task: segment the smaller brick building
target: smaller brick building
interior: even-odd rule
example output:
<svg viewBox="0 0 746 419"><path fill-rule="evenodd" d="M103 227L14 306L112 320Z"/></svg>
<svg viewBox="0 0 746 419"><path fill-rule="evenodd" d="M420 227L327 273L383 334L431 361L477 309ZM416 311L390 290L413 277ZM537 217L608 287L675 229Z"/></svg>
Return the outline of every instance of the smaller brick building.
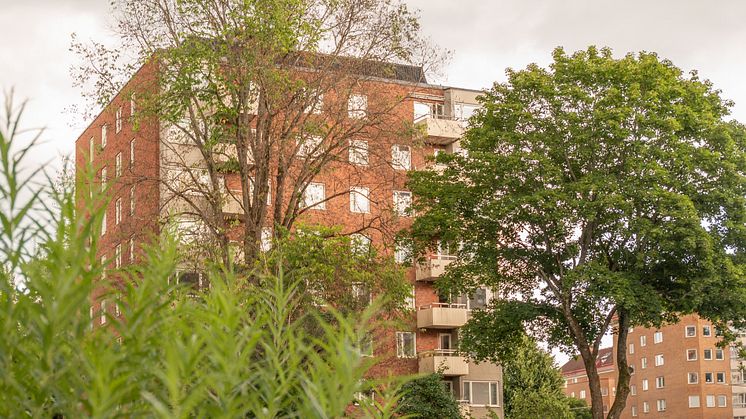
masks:
<svg viewBox="0 0 746 419"><path fill-rule="evenodd" d="M562 374L565 380L565 394L572 397L584 400L590 405L591 396L588 381L582 359L578 358L572 359L562 366ZM605 413L613 403L616 390L616 378L617 380L616 368L612 351L613 348L601 348L596 363L601 380L601 386Z"/></svg>

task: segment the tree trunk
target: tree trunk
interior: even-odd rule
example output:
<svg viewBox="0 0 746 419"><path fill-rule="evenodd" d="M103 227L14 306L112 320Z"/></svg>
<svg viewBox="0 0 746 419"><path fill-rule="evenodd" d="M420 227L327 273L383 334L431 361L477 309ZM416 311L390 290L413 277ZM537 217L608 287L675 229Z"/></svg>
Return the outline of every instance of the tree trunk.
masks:
<svg viewBox="0 0 746 419"><path fill-rule="evenodd" d="M629 322L628 316L624 308L618 308L618 330L616 362L617 363L618 375L617 387L615 400L610 409L608 414L607 419L618 419L626 405L626 400L630 391L629 382L630 384L630 372L627 360L626 353Z"/></svg>
<svg viewBox="0 0 746 419"><path fill-rule="evenodd" d="M593 419L604 419L603 405L603 401L601 392L600 379L596 365L597 353L593 353L590 347L585 343L578 346L584 363L589 386L591 399L591 411Z"/></svg>

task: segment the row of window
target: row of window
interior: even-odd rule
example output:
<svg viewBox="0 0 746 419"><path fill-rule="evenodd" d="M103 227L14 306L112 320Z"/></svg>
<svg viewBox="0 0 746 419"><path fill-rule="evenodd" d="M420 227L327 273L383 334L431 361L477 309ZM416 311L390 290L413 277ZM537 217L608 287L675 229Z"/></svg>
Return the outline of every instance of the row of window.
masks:
<svg viewBox="0 0 746 419"><path fill-rule="evenodd" d="M325 184L313 182L308 184L304 192L301 206L305 208L310 208L318 210L326 210L326 197ZM370 188L355 186L350 188L350 211L354 213L370 213ZM400 216L409 216L412 200L412 194L408 191L393 191L393 208L395 213Z"/></svg>
<svg viewBox="0 0 746 419"><path fill-rule="evenodd" d="M705 402L705 406L710 408L719 407L727 407L727 395L706 395ZM693 395L688 397L688 406L691 408L697 408L701 407L699 395ZM658 399L656 402L656 409L659 413L665 411L667 406L666 399ZM650 413L650 406L649 402L645 401L642 404L642 413ZM636 417L638 416L638 411L637 406L632 405L631 408L631 416Z"/></svg>
<svg viewBox="0 0 746 419"><path fill-rule="evenodd" d="M724 350L719 348L713 349L709 348L707 349L703 349L703 360L724 360ZM697 349L687 349L686 353L688 361L696 361L698 358L698 353ZM714 358L712 357L714 352Z"/></svg>
<svg viewBox="0 0 746 419"><path fill-rule="evenodd" d="M365 166L369 165L369 152L368 141L362 140L350 140L348 151L348 161L354 165ZM411 146L397 144L391 147L391 166L396 170L410 170L412 166L411 161ZM321 154L322 150L321 144L324 139L320 136L310 136L309 138L298 138L298 156L303 157L317 157Z"/></svg>
<svg viewBox="0 0 746 419"><path fill-rule="evenodd" d="M115 220L115 225L119 225L122 221L123 217L122 206L122 198L117 198L114 203ZM135 214L135 187L134 185L129 188L129 207L128 212L130 217L133 217ZM107 212L105 211L103 215L102 223L101 228L101 236L105 235L108 227Z"/></svg>
<svg viewBox="0 0 746 419"><path fill-rule="evenodd" d="M123 113L121 105L115 112L115 133L121 132L123 124ZM105 148L107 144L108 130L108 125L104 123L101 127L101 149ZM94 137L91 137L89 143L89 158L92 162L95 154L95 141ZM130 98L130 117L134 118L136 110L135 96L134 92Z"/></svg>

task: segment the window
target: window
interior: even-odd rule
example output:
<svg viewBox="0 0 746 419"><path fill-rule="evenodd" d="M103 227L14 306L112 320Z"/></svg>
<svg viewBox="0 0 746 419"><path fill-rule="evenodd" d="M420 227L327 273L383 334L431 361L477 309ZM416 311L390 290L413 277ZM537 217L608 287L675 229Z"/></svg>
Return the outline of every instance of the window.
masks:
<svg viewBox="0 0 746 419"><path fill-rule="evenodd" d="M746 393L737 393L733 394L733 407L736 408L746 408Z"/></svg>
<svg viewBox="0 0 746 419"><path fill-rule="evenodd" d="M697 384L698 382L698 373L696 372L689 372L688 375L688 384Z"/></svg>
<svg viewBox="0 0 746 419"><path fill-rule="evenodd" d="M685 336L688 337L695 337L697 328L693 325L688 325L690 326L686 326L685 331Z"/></svg>
<svg viewBox="0 0 746 419"><path fill-rule="evenodd" d="M414 358L416 355L416 337L415 333L411 332L396 332L397 346L397 357L402 358Z"/></svg>
<svg viewBox="0 0 746 419"><path fill-rule="evenodd" d="M130 167L133 167L135 162L135 139L132 139L130 142Z"/></svg>
<svg viewBox="0 0 746 419"><path fill-rule="evenodd" d="M135 116L136 112L136 101L135 103L136 98L136 94L134 93L133 92L130 96L130 116L133 117Z"/></svg>
<svg viewBox="0 0 746 419"><path fill-rule="evenodd" d="M106 147L107 141L107 125L105 124L103 124L101 128L101 147L104 148Z"/></svg>
<svg viewBox="0 0 746 419"><path fill-rule="evenodd" d="M272 246L272 229L269 227L263 227L261 232L260 243L260 249L262 252L266 252L270 250Z"/></svg>
<svg viewBox="0 0 746 419"><path fill-rule="evenodd" d="M647 367L647 358L643 357L642 359L641 357L641 369L646 369Z"/></svg>
<svg viewBox="0 0 746 419"><path fill-rule="evenodd" d="M309 183L304 191L304 195L302 205L303 207L312 208L320 210L325 210L325 188L324 184L320 183Z"/></svg>
<svg viewBox="0 0 746 419"><path fill-rule="evenodd" d="M120 152L116 154L115 159L115 177L117 178L121 176L122 172L122 157L121 152Z"/></svg>
<svg viewBox="0 0 746 419"><path fill-rule="evenodd" d="M656 331L654 334L654 343L657 344L662 342L663 340L663 333L660 331Z"/></svg>
<svg viewBox="0 0 746 419"><path fill-rule="evenodd" d="M95 140L94 137L91 137L89 141L89 161L92 162L93 162L94 156L95 155L94 144Z"/></svg>
<svg viewBox="0 0 746 419"><path fill-rule="evenodd" d="M368 101L367 96L358 94L354 94L349 97L348 104L348 115L350 118L359 119L363 118L367 115Z"/></svg>
<svg viewBox="0 0 746 419"><path fill-rule="evenodd" d="M608 388L604 387L601 390L602 397L603 396L608 396Z"/></svg>
<svg viewBox="0 0 746 419"><path fill-rule="evenodd" d="M663 354L658 354L656 355L655 356L655 366L660 366L664 365L664 361Z"/></svg>
<svg viewBox="0 0 746 419"><path fill-rule="evenodd" d="M709 325L705 325L702 329L702 336L706 337L710 337L711 335L711 328Z"/></svg>
<svg viewBox="0 0 746 419"><path fill-rule="evenodd" d="M101 171L101 190L103 193L106 189L107 179L107 169L105 166Z"/></svg>
<svg viewBox="0 0 746 419"><path fill-rule="evenodd" d="M644 336L640 336L640 345L641 347L645 347L647 343L646 336L642 335Z"/></svg>
<svg viewBox="0 0 746 419"><path fill-rule="evenodd" d="M370 288L366 284L362 283L352 283L352 294L354 297L356 302L362 303L366 306L372 302L372 294Z"/></svg>
<svg viewBox="0 0 746 419"><path fill-rule="evenodd" d="M104 298L101 302L100 307L100 324L102 325L106 324L107 319L106 316L106 310L107 302Z"/></svg>
<svg viewBox="0 0 746 419"><path fill-rule="evenodd" d="M717 398L717 403L718 407L727 407L727 396L725 395L718 395Z"/></svg>
<svg viewBox="0 0 746 419"><path fill-rule="evenodd" d="M444 350L448 350L452 349L452 335L449 333L441 333L438 335L439 339L439 347L438 349Z"/></svg>
<svg viewBox="0 0 746 419"><path fill-rule="evenodd" d="M631 416L636 417L638 416L637 410L637 406L631 406Z"/></svg>
<svg viewBox="0 0 746 419"><path fill-rule="evenodd" d="M372 239L362 234L355 233L350 236L350 242L352 250L356 253L361 254L369 253Z"/></svg>
<svg viewBox="0 0 746 419"><path fill-rule="evenodd" d="M115 114L115 132L118 133L121 131L122 127L122 110L121 106L116 109Z"/></svg>
<svg viewBox="0 0 746 419"><path fill-rule="evenodd" d="M586 394L585 390L580 390L579 397L579 398L584 399L586 398Z"/></svg>
<svg viewBox="0 0 746 419"><path fill-rule="evenodd" d="M706 395L706 407L711 408L711 407L715 407L716 404L714 395Z"/></svg>
<svg viewBox="0 0 746 419"><path fill-rule="evenodd" d="M725 377L725 373L723 372L717 372L716 375L716 382L719 383L724 383L726 382Z"/></svg>
<svg viewBox="0 0 746 419"><path fill-rule="evenodd" d="M664 388L665 384L665 381L664 376L660 376L656 377L656 388L659 389Z"/></svg>
<svg viewBox="0 0 746 419"><path fill-rule="evenodd" d="M121 198L118 198L115 202L115 225L119 225L121 221L122 216L121 215Z"/></svg>
<svg viewBox="0 0 746 419"><path fill-rule="evenodd" d="M106 234L107 228L107 214L106 210L104 210L102 218L101 234L102 236Z"/></svg>
<svg viewBox="0 0 746 419"><path fill-rule="evenodd" d="M697 350L695 349L688 349L686 353L687 359L689 361L693 361L697 360Z"/></svg>
<svg viewBox="0 0 746 419"><path fill-rule="evenodd" d="M404 145L392 145L392 165L395 170L411 170L411 147Z"/></svg>
<svg viewBox="0 0 746 419"><path fill-rule="evenodd" d="M715 352L715 359L718 360L723 360L724 358L724 353L723 349L716 349Z"/></svg>
<svg viewBox="0 0 746 419"><path fill-rule="evenodd" d="M309 136L305 137L298 137L298 155L302 157L316 157L320 154L321 150L320 146L323 140L322 136Z"/></svg>
<svg viewBox="0 0 746 419"><path fill-rule="evenodd" d="M369 357L373 357L373 338L371 334L366 334L362 339L360 343L360 352L362 356Z"/></svg>
<svg viewBox="0 0 746 419"><path fill-rule="evenodd" d="M121 267L122 261L122 253L121 244L118 244L115 248L115 268L119 269Z"/></svg>
<svg viewBox="0 0 746 419"><path fill-rule="evenodd" d="M657 411L662 412L666 410L666 400L664 399L658 399L657 402Z"/></svg>
<svg viewBox="0 0 746 419"><path fill-rule="evenodd" d="M411 252L410 247L400 243L397 243L395 248L394 257L396 262L401 264L409 262L409 256Z"/></svg>
<svg viewBox="0 0 746 419"><path fill-rule="evenodd" d="M130 216L134 216L135 210L135 187L134 185L130 187L129 198L129 214Z"/></svg>
<svg viewBox="0 0 746 419"><path fill-rule="evenodd" d="M634 344L630 343L632 344L629 344L629 354L634 354L635 350Z"/></svg>
<svg viewBox="0 0 746 419"><path fill-rule="evenodd" d="M135 257L135 253L134 242L133 238L130 238L129 241L129 259L130 263L134 263Z"/></svg>
<svg viewBox="0 0 746 419"><path fill-rule="evenodd" d="M643 413L648 413L650 411L649 404L646 400L644 403L643 401Z"/></svg>
<svg viewBox="0 0 746 419"><path fill-rule="evenodd" d="M470 405L481 406L499 406L499 382L463 381L463 392L462 397L469 402Z"/></svg>
<svg viewBox="0 0 746 419"><path fill-rule="evenodd" d="M648 379L644 379L641 381L642 387L642 391L648 391L649 387L649 384Z"/></svg>
<svg viewBox="0 0 746 419"><path fill-rule="evenodd" d="M706 360L712 360L712 349L704 349L703 352L703 359Z"/></svg>
<svg viewBox="0 0 746 419"><path fill-rule="evenodd" d="M415 310L416 308L416 295L415 286L411 286L410 293L406 298L405 303L405 307L411 310Z"/></svg>
<svg viewBox="0 0 746 419"><path fill-rule="evenodd" d="M711 372L706 372L704 373L705 377L705 383L713 383L713 373Z"/></svg>
<svg viewBox="0 0 746 419"><path fill-rule="evenodd" d="M637 393L636 389L636 385L630 385L630 394L632 395L636 395Z"/></svg>
<svg viewBox="0 0 746 419"><path fill-rule="evenodd" d="M400 216L408 216L410 212L410 209L412 201L412 197L411 192L405 191L394 191L393 193L394 209L395 213Z"/></svg>
<svg viewBox="0 0 746 419"><path fill-rule="evenodd" d="M323 109L323 102L324 94L317 90L308 90L308 95L306 98L308 105L304 108L304 113L311 114L320 114Z"/></svg>
<svg viewBox="0 0 746 419"><path fill-rule="evenodd" d="M354 213L370 213L369 188L365 187L350 187L350 211Z"/></svg>
<svg viewBox="0 0 746 419"><path fill-rule="evenodd" d="M688 406L691 408L696 408L700 407L700 396L698 395L690 395L688 398Z"/></svg>
<svg viewBox="0 0 746 419"><path fill-rule="evenodd" d="M349 148L349 159L350 163L357 165L368 165L369 161L368 142L363 140L351 140Z"/></svg>

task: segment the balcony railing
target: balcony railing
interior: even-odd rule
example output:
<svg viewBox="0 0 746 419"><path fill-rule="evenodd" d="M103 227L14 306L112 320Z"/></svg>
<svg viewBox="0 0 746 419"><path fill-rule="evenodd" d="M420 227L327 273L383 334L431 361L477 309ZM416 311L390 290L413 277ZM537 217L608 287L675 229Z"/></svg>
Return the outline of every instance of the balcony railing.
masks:
<svg viewBox="0 0 746 419"><path fill-rule="evenodd" d="M447 266L457 259L455 256L445 255L437 255L416 266L416 280L421 281L432 281L440 277L444 273Z"/></svg>
<svg viewBox="0 0 746 419"><path fill-rule="evenodd" d="M456 350L446 349L436 349L438 350L419 352L419 373L429 374L437 372L441 370L444 376L461 376L469 374L469 365L465 357L461 356Z"/></svg>
<svg viewBox="0 0 746 419"><path fill-rule="evenodd" d="M448 303L435 303L419 307L417 314L417 328L443 329L450 329L462 327L468 321L468 312L466 304Z"/></svg>
<svg viewBox="0 0 746 419"><path fill-rule="evenodd" d="M415 125L422 128L427 137L427 142L434 144L447 145L457 140L463 136L464 130L462 123L455 119L443 116L439 116L425 115L415 120Z"/></svg>

